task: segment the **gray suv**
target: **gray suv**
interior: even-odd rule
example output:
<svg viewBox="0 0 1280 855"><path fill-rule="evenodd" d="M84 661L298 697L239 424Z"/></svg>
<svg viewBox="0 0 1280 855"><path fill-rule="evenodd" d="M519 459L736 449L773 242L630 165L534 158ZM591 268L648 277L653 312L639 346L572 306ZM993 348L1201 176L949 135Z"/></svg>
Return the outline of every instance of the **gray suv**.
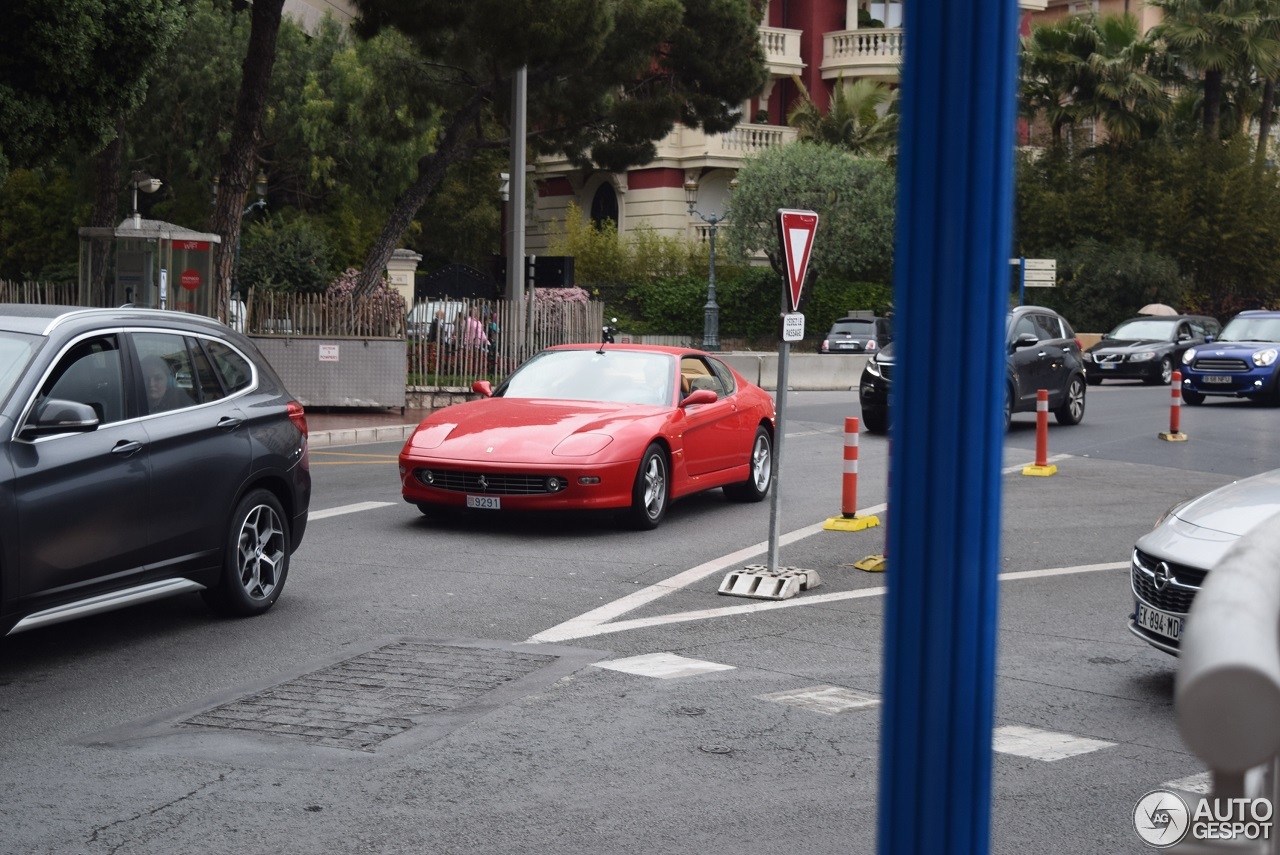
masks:
<svg viewBox="0 0 1280 855"><path fill-rule="evenodd" d="M311 488L305 414L249 339L212 319L172 311L0 305L0 636L184 592L198 591L215 611L229 615L258 615L273 606L286 581L291 557L305 533Z"/></svg>

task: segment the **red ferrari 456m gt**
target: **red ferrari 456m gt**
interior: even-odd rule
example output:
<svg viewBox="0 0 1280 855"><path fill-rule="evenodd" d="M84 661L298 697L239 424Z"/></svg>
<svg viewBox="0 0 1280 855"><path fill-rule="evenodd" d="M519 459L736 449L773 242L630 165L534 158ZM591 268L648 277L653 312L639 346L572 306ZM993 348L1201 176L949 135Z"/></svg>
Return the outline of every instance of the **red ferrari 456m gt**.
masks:
<svg viewBox="0 0 1280 855"><path fill-rule="evenodd" d="M486 380L472 386L484 398L438 410L419 424L398 455L403 498L427 514L440 509L511 510L618 509L627 525L651 530L661 523L670 502L684 495L720 487L731 501L758 502L767 495L771 484L775 412L772 397L711 354L682 348L610 344L560 346L535 354L494 391Z"/></svg>

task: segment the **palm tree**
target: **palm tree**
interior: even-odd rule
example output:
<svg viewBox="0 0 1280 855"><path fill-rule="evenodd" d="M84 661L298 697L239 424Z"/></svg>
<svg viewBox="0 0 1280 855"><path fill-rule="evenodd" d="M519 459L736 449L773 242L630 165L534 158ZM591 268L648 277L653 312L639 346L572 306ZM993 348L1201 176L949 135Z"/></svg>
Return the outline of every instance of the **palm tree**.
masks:
<svg viewBox="0 0 1280 855"><path fill-rule="evenodd" d="M1078 117L1094 119L1102 125L1111 141L1123 143L1151 135L1170 113L1170 100L1160 81L1147 69L1156 47L1141 37L1137 20L1133 15L1106 15L1092 22L1093 50L1084 62L1085 72L1079 76L1079 88L1075 96Z"/></svg>
<svg viewBox="0 0 1280 855"><path fill-rule="evenodd" d="M836 145L860 156L876 156L892 152L897 143L898 116L892 105L883 114L879 108L892 97L892 92L884 83L866 78L846 83L841 77L835 85L828 112L824 114L814 102L807 88L799 77L792 77L800 94L787 116L788 125L797 129L799 139Z"/></svg>
<svg viewBox="0 0 1280 855"><path fill-rule="evenodd" d="M1080 81L1086 70L1085 64L1095 41L1088 31L1086 17L1069 16L1051 24L1033 27L1030 36L1022 38L1020 70L1020 111L1029 122L1043 114L1049 124L1052 140L1055 145L1061 142L1063 128L1074 124L1079 120L1076 96Z"/></svg>
<svg viewBox="0 0 1280 855"><path fill-rule="evenodd" d="M1275 16L1275 0L1149 0L1149 4L1164 11L1164 19L1151 30L1150 37L1164 43L1169 51L1193 73L1203 87L1202 131L1211 139L1218 139L1226 80L1231 75L1257 75L1264 80L1275 77L1280 65L1280 43L1266 22Z"/></svg>

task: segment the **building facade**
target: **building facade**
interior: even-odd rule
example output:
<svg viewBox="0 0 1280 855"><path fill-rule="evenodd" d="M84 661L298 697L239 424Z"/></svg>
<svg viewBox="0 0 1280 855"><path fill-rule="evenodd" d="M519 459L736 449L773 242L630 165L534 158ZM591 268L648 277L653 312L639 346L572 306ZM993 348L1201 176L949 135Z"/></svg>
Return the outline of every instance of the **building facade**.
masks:
<svg viewBox="0 0 1280 855"><path fill-rule="evenodd" d="M897 85L906 41L903 24L904 0L770 0L759 34L771 77L762 92L741 107L744 121L725 135L711 135L679 126L658 145L658 157L647 165L622 172L577 169L565 159L543 158L530 168L535 186L525 243L529 254L545 254L571 205L596 221L613 218L621 235L646 226L665 236L704 237L708 226L688 213L685 184L697 184L697 210L709 215L723 215L730 205L730 183L744 160L762 149L795 141L797 133L786 124L786 117L799 95L792 78L799 78L816 104L825 111L837 81L870 78ZM1067 3L1050 0L1018 0L1027 27L1033 15Z"/></svg>

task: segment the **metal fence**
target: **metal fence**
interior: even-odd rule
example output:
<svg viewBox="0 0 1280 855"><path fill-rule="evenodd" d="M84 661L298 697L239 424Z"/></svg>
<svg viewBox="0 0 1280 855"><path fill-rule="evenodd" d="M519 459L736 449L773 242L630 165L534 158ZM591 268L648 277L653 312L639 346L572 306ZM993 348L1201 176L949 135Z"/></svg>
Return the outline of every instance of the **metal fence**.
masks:
<svg viewBox="0 0 1280 855"><path fill-rule="evenodd" d="M603 305L597 302L576 303L542 299L524 301L468 299L433 300L418 303L409 311L406 329L408 340L409 386L468 387L477 378L499 382L531 355L547 347L562 344L599 341L603 324Z"/></svg>
<svg viewBox="0 0 1280 855"><path fill-rule="evenodd" d="M252 336L303 336L337 338L388 338L408 340L408 386L467 387L478 378L499 382L530 355L552 345L599 341L603 324L603 306L598 302L571 302L559 299L559 289L544 289L524 301L443 298L419 302L406 311L402 303L383 294L352 298L267 292L248 295L241 329Z"/></svg>

